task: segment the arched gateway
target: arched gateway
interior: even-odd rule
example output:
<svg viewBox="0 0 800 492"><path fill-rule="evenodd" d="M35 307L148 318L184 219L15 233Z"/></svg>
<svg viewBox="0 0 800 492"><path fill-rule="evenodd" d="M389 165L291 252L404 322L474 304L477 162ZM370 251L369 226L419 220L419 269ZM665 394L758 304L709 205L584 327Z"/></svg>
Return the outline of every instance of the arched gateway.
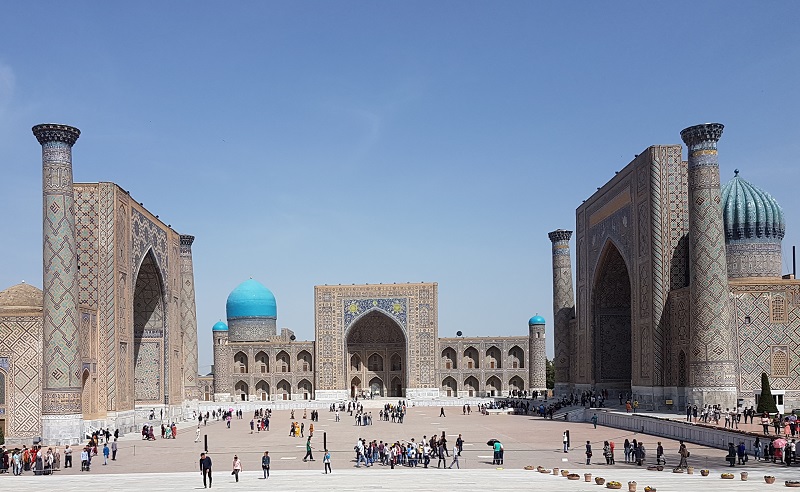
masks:
<svg viewBox="0 0 800 492"><path fill-rule="evenodd" d="M357 394L394 397L427 397L439 395L439 386L436 375L438 328L437 284L432 283L410 284L330 286L315 286L316 378L315 397L320 400L344 399Z"/></svg>

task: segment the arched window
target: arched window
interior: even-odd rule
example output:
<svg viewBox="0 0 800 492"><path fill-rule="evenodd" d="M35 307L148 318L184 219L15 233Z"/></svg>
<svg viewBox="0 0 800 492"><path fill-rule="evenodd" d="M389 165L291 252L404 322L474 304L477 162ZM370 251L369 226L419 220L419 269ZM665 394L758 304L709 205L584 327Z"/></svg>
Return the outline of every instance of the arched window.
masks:
<svg viewBox="0 0 800 492"><path fill-rule="evenodd" d="M509 357L512 369L519 369L524 368L524 362L525 358L524 351L520 347L515 345L509 351Z"/></svg>
<svg viewBox="0 0 800 492"><path fill-rule="evenodd" d="M771 369L772 375L775 377L788 377L789 373L788 346L773 346L771 349Z"/></svg>
<svg viewBox="0 0 800 492"><path fill-rule="evenodd" d="M473 347L469 347L464 351L465 364L467 369L475 369L479 368L479 354L477 350Z"/></svg>
<svg viewBox="0 0 800 492"><path fill-rule="evenodd" d="M241 401L248 401L249 389L247 383L243 381L239 381L235 386L235 393L239 396Z"/></svg>
<svg viewBox="0 0 800 492"><path fill-rule="evenodd" d="M269 401L269 384L262 380L256 384L256 398L262 401Z"/></svg>
<svg viewBox="0 0 800 492"><path fill-rule="evenodd" d="M234 372L239 373L248 373L248 359L246 354L242 352L237 352L234 358Z"/></svg>
<svg viewBox="0 0 800 492"><path fill-rule="evenodd" d="M350 362L351 370L357 372L361 371L361 360L359 355L357 354L352 354Z"/></svg>
<svg viewBox="0 0 800 492"><path fill-rule="evenodd" d="M289 354L284 351L280 351L276 357L276 366L278 372L291 372L291 367Z"/></svg>
<svg viewBox="0 0 800 492"><path fill-rule="evenodd" d="M299 352L297 358L298 366L300 371L308 372L313 370L312 365L312 360L311 355L308 351L302 350L304 351Z"/></svg>
<svg viewBox="0 0 800 492"><path fill-rule="evenodd" d="M490 369L500 369L502 366L502 356L500 351L497 347L493 346L488 349L486 353L487 357L487 361Z"/></svg>
<svg viewBox="0 0 800 492"><path fill-rule="evenodd" d="M383 371L383 359L378 353L373 353L368 359L368 370L375 372Z"/></svg>
<svg viewBox="0 0 800 492"><path fill-rule="evenodd" d="M396 353L391 356L391 371L401 371L402 369L402 359L400 355Z"/></svg>
<svg viewBox="0 0 800 492"><path fill-rule="evenodd" d="M269 372L269 359L267 354L263 351L259 351L255 357L255 361L256 367L255 365L256 372L264 374Z"/></svg>
<svg viewBox="0 0 800 492"><path fill-rule="evenodd" d="M442 352L442 366L448 370L453 369L457 369L457 360L456 351L451 347L446 347Z"/></svg>

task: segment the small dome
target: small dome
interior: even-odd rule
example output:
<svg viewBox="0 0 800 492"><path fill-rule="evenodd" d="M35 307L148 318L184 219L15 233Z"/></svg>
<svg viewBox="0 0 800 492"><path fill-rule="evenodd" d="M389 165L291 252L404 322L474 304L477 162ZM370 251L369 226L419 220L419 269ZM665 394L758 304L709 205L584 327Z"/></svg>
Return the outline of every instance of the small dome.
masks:
<svg viewBox="0 0 800 492"><path fill-rule="evenodd" d="M43 308L43 291L29 284L23 282L0 292L0 307L5 308Z"/></svg>
<svg viewBox="0 0 800 492"><path fill-rule="evenodd" d="M217 332L228 331L228 327L224 322L220 320L212 326L212 331Z"/></svg>
<svg viewBox="0 0 800 492"><path fill-rule="evenodd" d="M543 325L545 324L545 320L542 316L536 315L534 317L530 318L529 323L529 325Z"/></svg>
<svg viewBox="0 0 800 492"><path fill-rule="evenodd" d="M770 194L739 177L739 171L736 169L734 178L724 185L721 191L726 242L735 241L762 241L766 240L779 241L783 239L785 232L785 222L782 209L777 202Z"/></svg>
<svg viewBox="0 0 800 492"><path fill-rule="evenodd" d="M241 284L232 291L228 297L226 305L227 319L246 317L277 317L277 309L276 300L272 292L262 284L256 281L251 278Z"/></svg>

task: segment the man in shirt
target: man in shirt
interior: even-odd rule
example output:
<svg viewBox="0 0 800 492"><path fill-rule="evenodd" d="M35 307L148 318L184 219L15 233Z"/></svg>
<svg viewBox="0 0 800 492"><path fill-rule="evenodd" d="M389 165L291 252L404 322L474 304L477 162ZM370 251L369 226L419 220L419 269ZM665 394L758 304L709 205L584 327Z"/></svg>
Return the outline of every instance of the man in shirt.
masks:
<svg viewBox="0 0 800 492"><path fill-rule="evenodd" d="M205 454L207 453L201 453L199 463L201 474L203 477L204 488L210 488L212 484L212 462L210 457ZM206 479L207 476L208 482Z"/></svg>
<svg viewBox="0 0 800 492"><path fill-rule="evenodd" d="M111 444L112 462L116 460L117 449L118 451L117 437L115 437Z"/></svg>

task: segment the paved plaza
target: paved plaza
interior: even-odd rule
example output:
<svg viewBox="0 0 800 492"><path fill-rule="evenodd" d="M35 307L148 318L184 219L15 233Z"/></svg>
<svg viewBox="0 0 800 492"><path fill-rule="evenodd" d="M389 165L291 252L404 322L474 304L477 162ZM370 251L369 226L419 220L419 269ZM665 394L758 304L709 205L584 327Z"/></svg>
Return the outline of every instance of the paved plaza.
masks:
<svg viewBox="0 0 800 492"><path fill-rule="evenodd" d="M341 412L341 422L335 422L334 414L322 408L312 441L315 462L303 462L306 438L289 438L290 411L274 411L270 431L250 434L250 414L239 420L234 419L229 430L222 421L213 421L201 428L202 436L208 436L209 452L214 464L215 488L251 490L266 488L261 476L260 457L268 449L272 458L270 490L318 490L323 486L332 490L351 490L360 486L399 489L407 486L419 490L442 490L463 485L472 490L518 490L536 488L547 490L600 490L599 486L523 470L526 465L566 468L582 474L587 471L610 480L639 482L641 491L646 484L662 490L698 490L703 487L731 490L749 490L765 487L762 476L770 473L780 480L800 479L800 471L775 465L750 462L749 466L735 468L736 480L720 480L719 473L728 470L722 450L690 445L690 464L696 468L693 476L651 471L624 462L622 444L626 438L645 442L649 463L654 461L657 440L663 442L669 466L677 464L677 443L671 440L584 423L544 420L537 417L514 415L462 415L461 407L445 407L446 417L439 417L439 407L411 407L403 424L378 421L378 408L373 408L374 426L358 427L346 412ZM11 482L20 490L31 490L55 479L60 490L75 490L102 485L125 491L145 487L150 490L185 489L203 487L197 464L203 443L194 443L194 424L183 423L175 440L142 441L133 433L120 439L118 460L104 467L101 456L93 458L92 472L82 474L77 467L59 472L53 477L35 477L30 474L20 477L0 476L5 487ZM398 467L394 470L379 465L355 470L353 448L357 437L387 441L418 439L445 431L450 450L460 432L466 442L460 462L461 470L437 470L433 460L431 469ZM506 451L503 469L491 464L492 454L486 442L493 438L501 440ZM604 439L616 442L616 465L610 467L604 464L602 449ZM333 475L322 475L323 433L327 434L328 448L332 455ZM239 484L233 484L230 467L234 453L241 458L244 470ZM562 452L561 435L568 428L573 448L568 454ZM594 457L589 467L585 466L584 445L588 439L592 444ZM748 482L739 482L739 471L749 471L751 478ZM305 424L307 437L310 420L303 420L300 409L294 419ZM712 469L711 477L700 477L700 468Z"/></svg>

